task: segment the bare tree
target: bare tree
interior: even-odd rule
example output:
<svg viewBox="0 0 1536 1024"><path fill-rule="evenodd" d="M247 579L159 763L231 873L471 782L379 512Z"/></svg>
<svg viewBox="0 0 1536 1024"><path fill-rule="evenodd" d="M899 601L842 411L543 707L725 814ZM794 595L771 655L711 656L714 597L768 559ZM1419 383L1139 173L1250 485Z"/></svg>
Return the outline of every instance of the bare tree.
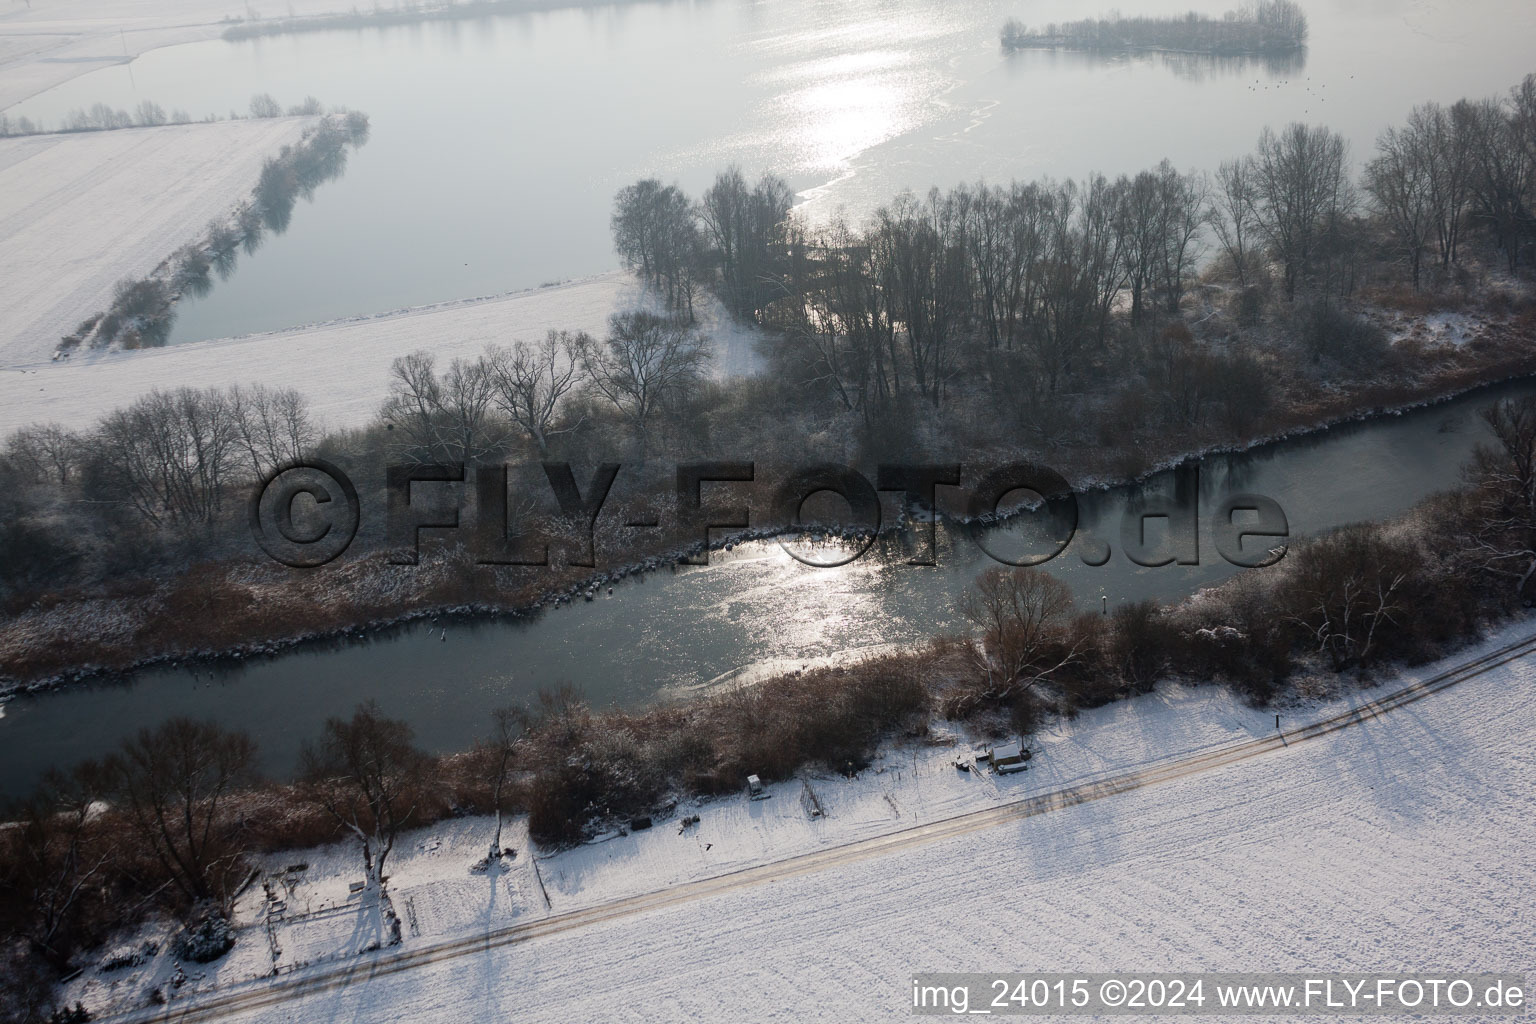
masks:
<svg viewBox="0 0 1536 1024"><path fill-rule="evenodd" d="M505 443L504 425L493 416L496 391L494 375L487 359L483 356L473 361L455 358L441 377L440 393L442 397L440 441L450 461L472 462L501 449Z"/></svg>
<svg viewBox="0 0 1536 1024"><path fill-rule="evenodd" d="M257 384L233 387L228 393L239 444L246 454L253 475L261 476L284 464L298 460L312 449L319 439L319 432L309 415L307 399L293 388L276 389Z"/></svg>
<svg viewBox="0 0 1536 1024"><path fill-rule="evenodd" d="M1427 104L1413 109L1403 131L1426 165L1425 187L1442 267L1449 267L1456 259L1462 221L1468 198L1469 159L1466 146L1459 136L1456 119L1444 108L1436 104Z"/></svg>
<svg viewBox="0 0 1536 1024"><path fill-rule="evenodd" d="M920 395L937 408L953 368L956 336L964 310L967 267L960 237L962 223L956 203L944 199L935 188L923 202L906 193L889 207L879 210L870 237L880 286L894 321L900 325L897 335L904 344L910 378Z"/></svg>
<svg viewBox="0 0 1536 1024"><path fill-rule="evenodd" d="M52 482L62 486L67 483L83 457L85 447L80 437L67 428L57 423L27 427L16 431L6 440L5 455L7 460L35 482Z"/></svg>
<svg viewBox="0 0 1536 1024"><path fill-rule="evenodd" d="M492 803L496 819L496 827L489 853L490 860L498 860L503 854L502 844L504 796L515 762L518 744L527 731L529 720L528 709L521 707L504 707L493 710L491 735L477 744L477 751L492 786Z"/></svg>
<svg viewBox="0 0 1536 1024"><path fill-rule="evenodd" d="M1356 525L1313 541L1292 556L1293 564L1279 605L1289 610L1289 617L1316 645L1317 652L1328 656L1335 671L1369 663L1378 651L1381 637L1406 609L1404 589L1414 570L1412 554L1384 540L1374 527Z"/></svg>
<svg viewBox="0 0 1536 1024"><path fill-rule="evenodd" d="M1211 219L1210 184L1206 176L1198 172L1181 173L1165 159L1156 169L1160 204L1165 213L1165 225L1158 267L1161 288L1169 314L1178 314L1187 282L1204 251L1200 236L1201 229Z"/></svg>
<svg viewBox="0 0 1536 1024"><path fill-rule="evenodd" d="M1435 229L1430 152L1424 141L1409 130L1389 127L1377 142L1378 155L1365 167L1365 186L1379 215L1385 220L1409 270L1414 291L1420 288L1422 256Z"/></svg>
<svg viewBox="0 0 1536 1024"><path fill-rule="evenodd" d="M627 266L660 290L668 309L683 315L691 322L694 317L694 302L698 276L703 267L704 246L689 200L676 185L664 186L656 179L646 179L620 190L615 199L611 225L616 249Z"/></svg>
<svg viewBox="0 0 1536 1024"><path fill-rule="evenodd" d="M975 307L985 331L988 347L995 349L1001 347L1005 338L1008 315L1014 234L1010 229L1010 213L1007 190L989 187L982 183L972 188L963 184L951 193L965 255L972 277Z"/></svg>
<svg viewBox="0 0 1536 1024"><path fill-rule="evenodd" d="M199 390L185 387L172 391L154 391L125 409L116 410L101 421L93 441L95 471L109 486L117 500L126 501L150 522L210 522L220 510L234 468L238 442L238 426L227 396L216 389Z"/></svg>
<svg viewBox="0 0 1536 1024"><path fill-rule="evenodd" d="M177 717L154 729L142 729L104 762L103 769L114 802L122 808L137 834L167 872L177 889L192 903L212 901L225 911L242 867L244 850L224 819L224 802L233 792L255 780L256 744L246 732L226 730L214 722Z"/></svg>
<svg viewBox="0 0 1536 1024"><path fill-rule="evenodd" d="M894 353L894 328L890 321L888 299L876 284L873 250L865 238L840 218L811 232L799 226L792 227L786 269L787 286L799 301L782 303L771 323L798 343L790 353L804 386L827 386L847 410L867 411L870 402L878 403L893 388L887 374L887 353Z"/></svg>
<svg viewBox="0 0 1536 1024"><path fill-rule="evenodd" d="M1074 370L1091 344L1104 342L1114 301L1127 280L1122 248L1124 238L1115 213L1122 207L1123 184L1111 182L1096 174L1081 188L1069 181L1052 189L1042 225L1046 235L1040 267L1039 304L1026 339L1035 374L1054 392L1063 378Z"/></svg>
<svg viewBox="0 0 1536 1024"><path fill-rule="evenodd" d="M492 364L485 355L474 361L455 359L442 374L437 374L435 357L425 350L395 359L391 366L390 390L381 413L393 432L398 431L395 450L406 457L419 462L471 462L498 450L506 441L499 422L494 416L497 382Z"/></svg>
<svg viewBox="0 0 1536 1024"><path fill-rule="evenodd" d="M413 731L407 722L384 717L375 702L361 704L350 719L327 718L318 741L304 745L301 754L302 772L309 799L323 809L360 842L368 886L375 888L382 886L386 861L400 831L412 817L429 778L430 760L413 744Z"/></svg>
<svg viewBox="0 0 1536 1024"><path fill-rule="evenodd" d="M1281 261L1287 298L1294 298L1298 287L1308 279L1324 238L1339 218L1347 214L1352 204L1346 146L1343 137L1324 128L1293 123L1278 133L1264 128L1252 164L1258 224L1276 257Z"/></svg>
<svg viewBox="0 0 1536 1024"><path fill-rule="evenodd" d="M162 106L150 100L146 99L139 103L134 113L135 123L141 126L152 126L163 125L167 123L167 117Z"/></svg>
<svg viewBox="0 0 1536 1024"><path fill-rule="evenodd" d="M282 115L282 107L269 93L254 94L249 103L249 112L251 117L261 119L278 117Z"/></svg>
<svg viewBox="0 0 1536 1024"><path fill-rule="evenodd" d="M24 924L26 940L53 964L63 967L71 944L70 933L88 888L99 880L112 847L93 825L94 810L105 795L98 767L88 762L67 773L51 770L33 795L21 804L15 823L6 832L4 849L7 868L0 871L0 878L24 894L30 911Z"/></svg>
<svg viewBox="0 0 1536 1024"><path fill-rule="evenodd" d="M1062 628L1073 607L1071 592L1062 581L1036 568L1022 567L1011 570L995 569L982 573L962 602L961 611L980 631L979 641L973 649L978 665L988 675L987 699L1004 700L1031 689L1077 659L1078 652L1075 647L1062 651Z"/></svg>
<svg viewBox="0 0 1536 1024"><path fill-rule="evenodd" d="M733 166L718 175L713 185L705 192L698 212L720 268L720 293L728 309L740 317L757 316L780 292L785 225L794 197L785 180L767 173L750 189L740 169Z"/></svg>
<svg viewBox="0 0 1536 1024"><path fill-rule="evenodd" d="M494 385L496 404L537 446L541 458L547 458L549 437L575 428L553 428L561 403L579 383L579 354L595 343L586 333L550 330L542 342L534 344L518 342L511 349L497 348L488 351L486 359Z"/></svg>
<svg viewBox="0 0 1536 1024"><path fill-rule="evenodd" d="M422 350L395 359L391 364L389 392L381 412L387 426L395 434L394 449L418 461L436 461L440 459L439 426L443 397L435 369L435 357L429 352Z"/></svg>
<svg viewBox="0 0 1536 1024"><path fill-rule="evenodd" d="M1167 210L1161 201L1159 179L1151 171L1143 171L1130 180L1122 179L1119 191L1121 200L1117 212L1117 228L1121 236L1121 252L1131 299L1130 318L1133 325L1141 323L1144 313L1144 296L1153 285L1164 247L1167 230Z"/></svg>
<svg viewBox="0 0 1536 1024"><path fill-rule="evenodd" d="M1459 139L1466 145L1470 160L1469 188L1478 212L1492 225L1499 248L1505 252L1507 268L1512 274L1518 265L1520 252L1530 215L1527 205L1536 176L1536 146L1527 145L1515 112L1518 108L1495 99L1475 102L1461 101L1451 108ZM1529 86L1531 106L1536 107L1536 82ZM1524 93L1518 88L1515 94L1517 102Z"/></svg>
<svg viewBox="0 0 1536 1024"><path fill-rule="evenodd" d="M1211 222L1222 248L1232 265L1240 286L1245 287L1249 284L1249 259L1255 227L1255 193L1251 158L1222 162L1216 176L1215 202Z"/></svg>
<svg viewBox="0 0 1536 1024"><path fill-rule="evenodd" d="M706 341L695 331L673 319L642 310L611 315L608 339L600 343L587 339L578 356L591 390L614 406L633 426L643 441L659 408L676 401L698 382L709 356Z"/></svg>
<svg viewBox="0 0 1536 1024"><path fill-rule="evenodd" d="M1474 513L1469 540L1471 553L1489 573L1510 580L1516 593L1528 599L1531 580L1536 574L1536 398L1502 399L1482 413L1495 440L1493 445L1479 445L1466 472L1474 487Z"/></svg>
<svg viewBox="0 0 1536 1024"><path fill-rule="evenodd" d="M1208 217L1206 181L1198 173L1182 174L1165 159L1154 169L1117 182L1115 192L1118 201L1115 218L1119 254L1131 295L1131 320L1134 325L1142 320L1145 293L1154 288L1162 294L1168 313L1177 313L1182 300L1185 281L1199 255L1198 234Z"/></svg>

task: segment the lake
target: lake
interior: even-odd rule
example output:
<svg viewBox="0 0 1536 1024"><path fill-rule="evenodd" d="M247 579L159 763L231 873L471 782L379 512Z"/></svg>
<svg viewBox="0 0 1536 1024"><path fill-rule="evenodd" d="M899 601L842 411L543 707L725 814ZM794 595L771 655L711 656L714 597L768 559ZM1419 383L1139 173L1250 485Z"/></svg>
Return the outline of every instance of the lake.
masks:
<svg viewBox="0 0 1536 1024"><path fill-rule="evenodd" d="M1357 167L1382 129L1403 119L1413 104L1504 92L1535 68L1536 4L1351 0L1305 3L1312 39L1297 67L1246 60L1001 51L997 34L1007 16L1035 24L1102 13L1183 12L1188 2L1090 5L1056 0L698 0L594 6L489 18L180 45L76 78L10 111L52 122L99 101L129 109L145 98L198 115L245 112L251 95L266 91L288 106L309 95L370 114L373 133L340 180L323 185L282 236L272 238L206 297L182 303L172 342L229 336L585 277L616 267L607 225L613 193L638 178L658 175L697 196L726 164L782 173L797 190L805 217L865 216L899 191L968 181L1131 172L1168 158L1182 168L1207 168L1252 149L1260 128L1299 119L1329 125L1349 138ZM1216 14L1237 0L1218 0L1200 8Z"/></svg>

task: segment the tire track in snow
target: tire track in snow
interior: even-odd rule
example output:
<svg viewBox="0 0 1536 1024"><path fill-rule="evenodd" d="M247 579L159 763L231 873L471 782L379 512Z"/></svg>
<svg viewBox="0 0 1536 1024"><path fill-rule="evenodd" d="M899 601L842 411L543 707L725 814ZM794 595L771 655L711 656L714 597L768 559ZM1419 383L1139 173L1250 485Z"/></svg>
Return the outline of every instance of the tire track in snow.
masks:
<svg viewBox="0 0 1536 1024"><path fill-rule="evenodd" d="M193 1022L259 1010L376 978L625 917L817 871L987 829L1231 765L1360 725L1535 652L1535 634L1344 712L1299 727L1149 767L1134 769L891 833L634 896L627 897L474 936L380 956L364 962L324 970L251 991L233 992L145 1013L127 1014L108 1019L139 1022L162 1021Z"/></svg>

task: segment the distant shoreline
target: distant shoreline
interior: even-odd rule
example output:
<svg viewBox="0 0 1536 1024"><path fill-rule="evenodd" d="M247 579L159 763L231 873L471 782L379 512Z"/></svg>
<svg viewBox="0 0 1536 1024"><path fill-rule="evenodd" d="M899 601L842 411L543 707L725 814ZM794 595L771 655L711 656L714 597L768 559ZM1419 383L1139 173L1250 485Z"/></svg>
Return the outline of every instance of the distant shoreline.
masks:
<svg viewBox="0 0 1536 1024"><path fill-rule="evenodd" d="M1305 51L1306 43L1299 43L1238 49L1224 48L1188 48L1158 45L1118 44L1089 44L1075 43L1063 37L1041 37L1004 44L1005 48L1013 51L1033 49L1038 50L1070 50L1076 52L1130 53L1163 53L1193 56L1228 57L1249 57L1286 55Z"/></svg>
<svg viewBox="0 0 1536 1024"><path fill-rule="evenodd" d="M1001 45L1007 50L1059 48L1101 52L1160 52L1225 57L1286 55L1304 50L1308 35L1307 18L1295 0L1256 0L1216 17L1203 15L1126 17L1119 14L1030 27L1011 17L1000 32Z"/></svg>
<svg viewBox="0 0 1536 1024"><path fill-rule="evenodd" d="M628 0L466 0L459 2L441 2L400 9L376 9L365 13L356 10L340 13L290 17L271 20L239 20L221 33L221 39L233 42L270 36L310 32L393 27L435 21L452 21L529 13L539 13L563 9L622 5Z"/></svg>

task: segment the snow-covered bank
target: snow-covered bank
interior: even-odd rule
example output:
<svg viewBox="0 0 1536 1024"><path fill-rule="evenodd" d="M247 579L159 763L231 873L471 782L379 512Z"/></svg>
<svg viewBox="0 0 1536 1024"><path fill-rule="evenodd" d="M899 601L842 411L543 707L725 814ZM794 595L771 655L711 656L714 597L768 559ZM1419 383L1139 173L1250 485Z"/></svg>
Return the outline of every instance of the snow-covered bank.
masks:
<svg viewBox="0 0 1536 1024"><path fill-rule="evenodd" d="M897 747L856 779L810 778L825 817L809 817L799 781L774 787L771 800L728 798L678 808L650 830L532 860L521 830L509 839L520 851L504 872L471 873L490 833L485 819L450 821L407 837L390 869L393 906L404 922L402 948L432 962L342 984L296 1002L233 1010L242 1019L396 1018L416 1020L588 1020L864 1020L906 1016L909 975L918 970L1536 970L1529 939L1536 917L1525 895L1536 880L1536 823L1529 811L1536 770L1536 664L1523 658L1389 714L1242 762L969 834L731 888L667 909L615 913L594 924L487 949L463 942L452 956L426 957L429 947L568 912L894 832L1124 770L1220 749L1273 732L1273 712L1246 708L1220 689L1169 687L1155 695L1099 709L1037 737L1032 770L1004 779L952 767L969 745ZM355 849L339 845L266 858L283 909L269 933L259 884L240 901L241 942L224 962L195 970L173 1001L199 990L265 992L275 936L279 969L351 960L380 937L378 909L346 891L359 872ZM108 973L92 967L68 988L68 997L121 1012L142 1005L146 988L164 984L172 967L164 954L147 965ZM1280 711L1285 728L1338 713L1381 694L1367 690ZM1380 688L1391 690L1529 634L1527 620L1440 665L1426 666ZM680 816L702 818L680 832Z"/></svg>
<svg viewBox="0 0 1536 1024"><path fill-rule="evenodd" d="M31 0L27 3L9 2L0 23L0 110L86 72L126 61L158 47L217 38L230 23L260 10L253 5L229 0ZM340 0L284 0L284 11L288 16L338 12L348 9Z"/></svg>
<svg viewBox="0 0 1536 1024"><path fill-rule="evenodd" d="M62 337L88 316L108 309L117 281L146 276L178 247L201 237L210 219L226 217L255 184L264 161L298 139L314 118L277 118L0 139L0 303L0 366L6 380L5 411L32 406L31 395L46 402L51 382L18 368L47 366Z"/></svg>
<svg viewBox="0 0 1536 1024"><path fill-rule="evenodd" d="M389 367L396 357L429 348L443 365L455 357L476 358L487 344L539 339L549 329L585 330L600 336L606 332L608 315L646 302L640 285L627 273L614 272L582 281L498 296L462 300L270 333L127 352L78 353L66 361L51 362L45 357L0 370L0 435L30 423L57 421L78 429L87 427L102 413L167 385L217 386L256 382L301 390L322 423L331 428L359 427L374 415L387 392ZM734 324L713 300L700 309L700 328L714 340L714 373L747 373L756 365L754 329Z"/></svg>

